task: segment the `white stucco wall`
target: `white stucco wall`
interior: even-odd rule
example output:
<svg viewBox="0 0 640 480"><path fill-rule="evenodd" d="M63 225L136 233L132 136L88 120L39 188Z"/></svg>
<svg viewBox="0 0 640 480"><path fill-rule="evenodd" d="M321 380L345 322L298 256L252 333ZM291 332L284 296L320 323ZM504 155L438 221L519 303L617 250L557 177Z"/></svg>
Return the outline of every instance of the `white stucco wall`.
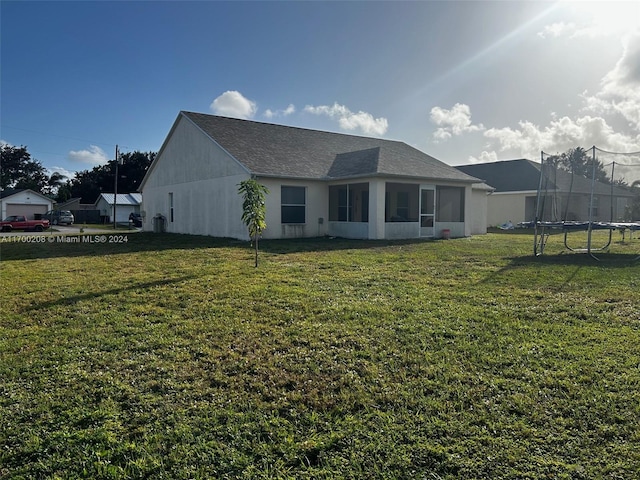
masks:
<svg viewBox="0 0 640 480"><path fill-rule="evenodd" d="M489 191L483 188L473 188L471 191L470 204L471 202L471 216L467 217L471 235L487 234L487 228L488 202Z"/></svg>
<svg viewBox="0 0 640 480"><path fill-rule="evenodd" d="M245 168L186 118L180 117L158 157L153 169L148 175L143 186L143 209L145 220L142 227L146 231L154 231L154 216L161 215L166 219L165 227L167 232L245 239L249 238L242 220L242 200L237 191L240 182L250 177ZM170 198L173 197L173 220L171 216Z"/></svg>
<svg viewBox="0 0 640 480"><path fill-rule="evenodd" d="M243 239L249 239L246 229L241 219L242 211L242 200L237 191L237 184L249 177L241 175L232 177L225 177L221 179L208 179L187 183L156 187L144 190L143 207L145 219L143 227L145 231L152 231L154 227L153 220L157 215L162 215L165 219L166 232ZM173 217L171 214L170 197L173 197Z"/></svg>
<svg viewBox="0 0 640 480"><path fill-rule="evenodd" d="M266 209L266 219L267 227L263 234L264 239L284 238L318 237L327 234L328 214L328 185L324 182L299 180L295 179L277 179L260 177L256 180L270 189L265 201ZM305 216L306 222L302 224L281 224L281 186L304 187L306 192L306 207Z"/></svg>
<svg viewBox="0 0 640 480"><path fill-rule="evenodd" d="M520 222L525 221L525 198L532 193L523 192L505 193L497 193L495 192L488 196L487 203L487 227L499 226L510 220L515 225Z"/></svg>

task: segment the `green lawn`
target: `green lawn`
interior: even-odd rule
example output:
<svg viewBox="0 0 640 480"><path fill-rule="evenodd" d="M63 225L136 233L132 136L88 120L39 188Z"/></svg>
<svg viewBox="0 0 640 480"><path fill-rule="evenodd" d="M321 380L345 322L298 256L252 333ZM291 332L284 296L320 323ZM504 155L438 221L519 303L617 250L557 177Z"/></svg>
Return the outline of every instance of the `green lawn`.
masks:
<svg viewBox="0 0 640 480"><path fill-rule="evenodd" d="M326 239L261 242L260 265L256 270L248 243L175 235L129 234L126 243L1 243L0 303L0 479L82 478L225 479L247 478L458 479L625 479L640 478L640 283L639 240L618 242L598 261L581 254L563 254L560 237L550 237L545 257L532 257L532 235L496 234L447 241L373 242Z"/></svg>

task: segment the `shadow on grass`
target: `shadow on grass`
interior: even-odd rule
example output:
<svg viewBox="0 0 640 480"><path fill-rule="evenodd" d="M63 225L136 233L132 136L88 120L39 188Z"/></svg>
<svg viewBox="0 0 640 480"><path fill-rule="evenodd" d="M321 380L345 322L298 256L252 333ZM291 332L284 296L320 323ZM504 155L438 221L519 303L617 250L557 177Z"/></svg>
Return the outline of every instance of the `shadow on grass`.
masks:
<svg viewBox="0 0 640 480"><path fill-rule="evenodd" d="M637 261L638 253L594 253L596 258L586 253L571 252L571 253L564 252L559 254L534 256L535 255L528 256L514 257L511 263L522 264L557 265L598 266L614 268L626 267L634 265L640 265Z"/></svg>
<svg viewBox="0 0 640 480"><path fill-rule="evenodd" d="M114 288L100 292L93 292L67 297L60 298L55 300L35 303L24 309L23 312L36 311L58 306L67 306L75 304L82 301L95 300L100 297L108 295L116 295L125 292L129 292L137 290L141 290L178 283L195 278L195 275L187 275L187 276L141 283Z"/></svg>
<svg viewBox="0 0 640 480"><path fill-rule="evenodd" d="M265 253L278 254L350 250L369 249L382 248L392 246L403 246L418 245L436 241L432 239L422 238L399 240L366 240L350 239L335 237L316 237L312 238L306 238L282 240L264 240L260 241L259 246L260 251ZM248 241L244 243L248 246Z"/></svg>
<svg viewBox="0 0 640 480"><path fill-rule="evenodd" d="M38 237L33 236L31 242L15 241L0 243L0 261L10 261L67 257L100 256L123 254L138 252L147 252L171 250L188 250L192 249L242 246L247 243L231 239L224 239L205 236L200 236L164 233L135 233L119 232L114 234L98 235L46 235ZM44 239L32 241L37 238Z"/></svg>
<svg viewBox="0 0 640 480"><path fill-rule="evenodd" d="M533 266L537 266L541 268L550 267L562 267L567 274L561 284L567 284L571 282L583 268L591 268L596 267L608 269L625 269L631 267L640 266L640 260L637 254L621 254L603 253L597 256L597 259L585 253L562 253L564 254L533 256L535 255L513 257L508 265L492 273L479 282L479 284L487 284L502 283L504 278L509 276L509 274L523 267L529 268Z"/></svg>
<svg viewBox="0 0 640 480"><path fill-rule="evenodd" d="M31 239L43 239L34 241L13 241L0 243L0 261L11 261L68 257L101 256L143 252L174 250L186 250L212 248L245 248L250 252L253 248L250 242L226 238L168 233L161 234L144 232L136 233L124 233L102 235L62 235L31 237ZM434 241L429 239L395 240L358 240L327 237L278 240L261 240L259 244L260 253L279 254L378 248L389 246L400 246L417 244ZM96 240L100 238L105 238L104 243ZM111 243L110 238L117 241Z"/></svg>

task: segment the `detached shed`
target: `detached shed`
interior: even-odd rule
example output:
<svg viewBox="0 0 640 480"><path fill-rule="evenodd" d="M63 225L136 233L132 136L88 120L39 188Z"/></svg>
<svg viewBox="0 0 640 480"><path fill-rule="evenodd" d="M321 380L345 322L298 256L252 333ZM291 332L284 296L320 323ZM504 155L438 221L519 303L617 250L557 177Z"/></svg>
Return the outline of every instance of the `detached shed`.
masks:
<svg viewBox="0 0 640 480"><path fill-rule="evenodd" d="M54 201L42 194L29 189L7 189L0 192L1 216L3 219L11 215L25 215L27 219L32 220L38 216L44 214L53 208Z"/></svg>
<svg viewBox="0 0 640 480"><path fill-rule="evenodd" d="M116 222L123 223L127 223L131 213L140 213L140 206L142 202L142 195L139 193L116 194L115 212L116 218ZM114 205L114 194L110 193L101 193L95 203L95 209L100 211L101 218L107 217L111 223L113 221Z"/></svg>

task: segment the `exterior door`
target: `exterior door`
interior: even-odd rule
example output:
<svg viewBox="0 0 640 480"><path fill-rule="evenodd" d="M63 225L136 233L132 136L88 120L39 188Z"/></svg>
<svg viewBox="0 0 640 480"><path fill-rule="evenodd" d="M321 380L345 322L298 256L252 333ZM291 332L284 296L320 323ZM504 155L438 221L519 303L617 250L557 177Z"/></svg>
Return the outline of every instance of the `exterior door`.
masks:
<svg viewBox="0 0 640 480"><path fill-rule="evenodd" d="M435 190L428 188L422 188L420 198L420 237L434 237L435 206Z"/></svg>

